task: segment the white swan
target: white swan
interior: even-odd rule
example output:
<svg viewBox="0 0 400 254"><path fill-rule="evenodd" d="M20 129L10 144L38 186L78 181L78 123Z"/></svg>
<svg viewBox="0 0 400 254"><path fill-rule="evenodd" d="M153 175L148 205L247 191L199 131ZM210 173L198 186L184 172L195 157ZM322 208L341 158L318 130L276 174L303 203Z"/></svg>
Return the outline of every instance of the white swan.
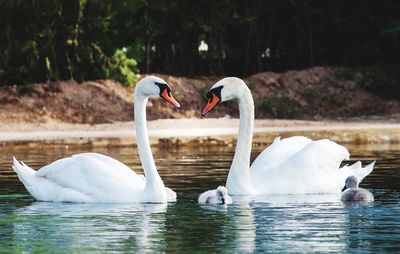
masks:
<svg viewBox="0 0 400 254"><path fill-rule="evenodd" d="M266 149L259 155L250 168L250 159L254 122L254 102L250 91L242 79L230 77L221 80L212 86L207 95L208 103L202 113L203 117L213 108L221 102L233 100L238 101L240 114L239 135L237 141L235 153L227 179L226 186L230 194L235 195L276 194L301 194L324 193L340 193L346 178L350 175L355 175L361 180L373 170L374 162L362 169L360 161L350 166L339 167L342 160L350 158L346 148L327 139L315 141L305 137L299 136L283 139L278 138Z"/></svg>
<svg viewBox="0 0 400 254"><path fill-rule="evenodd" d="M221 204L223 205L228 204L232 204L232 200L230 196L228 195L228 191L225 186L220 186L216 189L207 191L201 194L198 199L198 203L203 204Z"/></svg>
<svg viewBox="0 0 400 254"><path fill-rule="evenodd" d="M134 108L136 129L137 146L145 176L137 174L130 168L113 158L97 153L82 153L58 160L36 171L27 166L23 162L19 163L14 157L13 168L19 178L33 197L38 200L43 201L72 202L107 202L120 203L124 202L143 203L149 202L160 203L176 200L176 193L170 189L165 187L163 182L157 171L149 143L146 124L146 104L150 96L159 96L179 108L179 104L172 96L170 87L163 79L149 75L138 82L135 89L135 104Z"/></svg>

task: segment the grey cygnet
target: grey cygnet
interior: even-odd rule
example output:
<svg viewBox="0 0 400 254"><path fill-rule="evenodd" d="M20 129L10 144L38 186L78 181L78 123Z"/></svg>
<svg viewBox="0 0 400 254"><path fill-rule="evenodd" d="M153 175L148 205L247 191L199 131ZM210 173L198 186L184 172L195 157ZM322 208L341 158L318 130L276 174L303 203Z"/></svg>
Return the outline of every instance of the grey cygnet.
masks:
<svg viewBox="0 0 400 254"><path fill-rule="evenodd" d="M357 177L353 176L349 176L346 180L345 183L345 187L347 188L342 194L341 200L344 202L370 202L374 201L374 197L373 197L372 193L365 189L361 188L358 187L359 183Z"/></svg>

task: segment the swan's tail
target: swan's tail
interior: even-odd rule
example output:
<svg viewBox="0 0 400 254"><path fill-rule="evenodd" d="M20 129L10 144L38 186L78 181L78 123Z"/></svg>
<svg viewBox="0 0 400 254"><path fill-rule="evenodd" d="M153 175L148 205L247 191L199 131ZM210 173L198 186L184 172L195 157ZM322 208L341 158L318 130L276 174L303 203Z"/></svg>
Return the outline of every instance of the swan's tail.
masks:
<svg viewBox="0 0 400 254"><path fill-rule="evenodd" d="M353 164L349 166L346 165L342 167L345 178L346 178L349 176L353 175L357 177L359 182L360 182L367 176L372 172L375 164L375 161L371 163L364 167L362 167L362 165L360 161L358 161Z"/></svg>
<svg viewBox="0 0 400 254"><path fill-rule="evenodd" d="M34 180L35 174L36 171L31 168L22 162L18 162L16 158L14 156L13 158L13 163L12 167L15 172L16 172L18 177L28 190L31 188L28 188L32 185Z"/></svg>

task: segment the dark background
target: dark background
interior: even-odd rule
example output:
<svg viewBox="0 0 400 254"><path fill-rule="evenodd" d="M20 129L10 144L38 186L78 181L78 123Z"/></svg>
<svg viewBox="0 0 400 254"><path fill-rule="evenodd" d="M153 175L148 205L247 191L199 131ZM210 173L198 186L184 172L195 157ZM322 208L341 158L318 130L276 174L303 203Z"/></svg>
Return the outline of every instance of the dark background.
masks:
<svg viewBox="0 0 400 254"><path fill-rule="evenodd" d="M264 71L282 71L320 66L368 67L375 66L386 68L399 65L400 43L400 1L314 0L305 1L287 0L274 1L202 0L191 1L183 0L134 0L126 1L98 0L35 0L31 1L17 0L2 0L0 4L0 84L4 85L74 79L78 81L109 78L114 78L123 82L132 82L127 77L131 71L135 73L162 73L185 76L216 75L228 75L245 76ZM198 51L201 40L208 44L208 51Z"/></svg>

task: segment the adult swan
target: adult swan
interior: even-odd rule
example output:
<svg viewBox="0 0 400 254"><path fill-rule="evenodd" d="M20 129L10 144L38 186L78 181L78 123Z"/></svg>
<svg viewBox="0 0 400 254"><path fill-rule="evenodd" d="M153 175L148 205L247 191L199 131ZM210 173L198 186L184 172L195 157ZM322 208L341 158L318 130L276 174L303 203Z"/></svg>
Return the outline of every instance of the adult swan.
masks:
<svg viewBox="0 0 400 254"><path fill-rule="evenodd" d="M202 113L203 117L213 108L221 102L233 100L238 101L240 113L239 135L237 141L235 153L228 176L226 184L229 194L235 195L272 194L300 194L323 193L339 193L345 184L345 179L351 175L356 175L360 181L373 170L374 162L362 169L360 161L352 165L339 168L342 160L349 158L349 153L346 148L329 140L323 140L313 141L306 137L298 136L284 139L276 138L274 142L259 155L250 167L250 159L254 122L254 102L250 91L242 79L231 77L227 77L218 82L207 92L208 102Z"/></svg>
<svg viewBox="0 0 400 254"><path fill-rule="evenodd" d="M149 144L146 125L146 104L150 96L159 96L175 106L179 108L179 104L172 96L170 87L163 79L149 75L138 82L135 89L135 105L134 109L136 129L137 146L145 176L136 174L133 170L122 163L110 157L96 153L82 153L58 160L36 171L27 166L23 162L19 163L14 157L13 168L19 178L33 197L38 200L43 201L72 202L124 202L143 203L148 202L163 203L176 200L176 193L170 189L165 187L163 182L157 171Z"/></svg>

